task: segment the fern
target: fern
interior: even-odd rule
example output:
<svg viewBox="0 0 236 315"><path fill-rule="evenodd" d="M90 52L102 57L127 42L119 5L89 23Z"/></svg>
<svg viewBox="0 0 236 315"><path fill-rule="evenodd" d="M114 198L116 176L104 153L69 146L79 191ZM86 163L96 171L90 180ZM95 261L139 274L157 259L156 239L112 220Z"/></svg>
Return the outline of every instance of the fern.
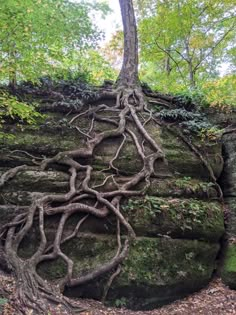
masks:
<svg viewBox="0 0 236 315"><path fill-rule="evenodd" d="M167 121L168 122L174 122L178 123L181 127L190 131L194 133L199 134L204 130L204 131L209 130L213 128L213 125L209 122L204 114L197 112L193 112L185 110L187 109L177 108L179 109L167 110L169 109L164 109L159 112L159 117L163 120Z"/></svg>
<svg viewBox="0 0 236 315"><path fill-rule="evenodd" d="M180 121L178 122L184 121L200 119L201 118L201 114L188 111L184 109L172 109L174 110L162 109L159 114L161 119L164 120L171 122L173 122Z"/></svg>

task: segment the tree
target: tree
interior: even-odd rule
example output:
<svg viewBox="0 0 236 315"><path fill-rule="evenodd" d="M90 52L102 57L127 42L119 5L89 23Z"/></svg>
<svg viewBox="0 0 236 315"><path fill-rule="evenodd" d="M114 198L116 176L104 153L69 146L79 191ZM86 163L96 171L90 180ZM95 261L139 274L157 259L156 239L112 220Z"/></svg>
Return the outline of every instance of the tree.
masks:
<svg viewBox="0 0 236 315"><path fill-rule="evenodd" d="M164 75L170 80L176 80L181 83L194 88L199 81L207 77L215 77L217 74L217 68L219 64L226 60L227 52L230 52L235 36L234 32L235 26L235 11L234 4L230 1L220 1L216 0L208 1L201 1L191 0L179 2L180 1L159 1L155 0L149 3L137 1L140 14L139 23L141 50L144 62L144 67L147 62L151 62L153 69L158 72L161 68L160 78ZM154 10L149 10L150 5Z"/></svg>
<svg viewBox="0 0 236 315"><path fill-rule="evenodd" d="M89 2L84 1L77 3L71 1L61 0L56 1L48 0L26 0L24 1L13 0L9 1L1 1L0 8L0 28L5 31L0 32L0 61L1 67L0 80L4 81L8 80L11 86L15 86L17 81L22 80L36 81L40 76L49 74L52 76L54 71L61 67L68 59L72 59L74 52L80 51L81 52L89 47L94 47L97 41L100 37L100 33L92 22L90 15L91 11L102 12L107 12L107 6L102 3L99 4L95 2L92 6Z"/></svg>
<svg viewBox="0 0 236 315"><path fill-rule="evenodd" d="M110 107L103 104L94 106L84 112L80 112L71 118L69 123L80 132L79 128L76 124L77 120L86 117L92 121L89 133L83 133L85 146L70 151L60 152L56 156L44 159L38 169L45 169L57 165L62 165L66 168L69 175L69 191L65 194L53 194L41 196L36 196L31 205L15 216L1 231L1 246L2 256L6 261L8 266L13 272L16 279L16 289L12 301L12 305L17 315L26 314L29 308L35 314L47 314L52 303L61 305L68 314L73 314L73 309L70 301L61 295L65 288L84 284L114 270L116 276L120 270L120 265L129 252L129 248L135 238L135 232L123 213L121 204L123 197L143 195L150 185L150 177L155 174L155 165L158 160L164 160L164 154L160 147L147 131L145 125L152 120L152 111L149 109L138 78L138 45L136 24L132 0L120 0L120 5L124 27L124 51L123 64L114 89L102 90L96 96L98 100L108 96L114 100L115 106ZM106 218L111 212L117 221L117 250L115 255L102 266L98 266L89 273L75 277L73 273L74 262L63 252L61 245L72 239L76 236L80 226L89 214L99 218ZM112 191L105 189L105 184L109 177L105 172L106 180L99 186L103 187L103 192L92 184L92 179L94 169L91 161L95 150L103 141L114 138L123 139L109 165L110 171L120 173L113 163L118 157L127 140L131 140L136 148L142 164L140 171L126 178L124 182L117 184ZM45 281L37 272L37 267L40 263L61 258L67 266L67 272L64 278L59 281L56 286ZM39 232L39 246L31 257L22 260L19 254L19 249L23 240L30 232L34 224ZM45 218L56 216L60 216L59 224L55 229L54 241L49 245L45 230ZM68 237L63 237L63 232L68 219L75 213L85 214L83 218L79 220L73 232ZM27 164L11 169L2 176L0 182L1 187L18 172L28 168ZM93 131L94 127L94 121L107 123L111 128L98 133ZM144 190L139 191L135 187L142 181L146 182ZM121 241L120 230L121 224L126 232L124 236L125 240ZM114 276L112 275L104 292L104 297ZM106 118L105 111L112 113L113 119ZM130 120L135 127L137 133L129 127ZM78 180L80 185L78 190L77 186ZM82 158L84 163L80 164Z"/></svg>
<svg viewBox="0 0 236 315"><path fill-rule="evenodd" d="M124 33L124 45L123 62L121 70L119 76L118 80L119 84L123 85L126 87L132 87L137 86L138 82L138 47L137 30L136 23L133 6L132 1L119 0L120 4L123 25Z"/></svg>

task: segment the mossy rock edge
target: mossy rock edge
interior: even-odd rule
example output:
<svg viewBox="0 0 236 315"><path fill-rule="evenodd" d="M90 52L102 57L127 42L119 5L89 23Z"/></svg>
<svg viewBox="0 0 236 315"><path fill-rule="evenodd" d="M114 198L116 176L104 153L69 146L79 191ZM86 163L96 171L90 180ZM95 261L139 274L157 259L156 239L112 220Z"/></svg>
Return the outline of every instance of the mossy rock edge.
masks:
<svg viewBox="0 0 236 315"><path fill-rule="evenodd" d="M228 244L224 254L223 267L222 265L221 276L223 281L229 288L234 289L236 290L236 244Z"/></svg>
<svg viewBox="0 0 236 315"><path fill-rule="evenodd" d="M199 289L206 285L210 279L215 266L215 259L219 249L219 245L193 240L180 240L168 238L158 238L138 237L131 247L129 255L122 265L122 271L119 276L115 279L109 291L107 302L115 306L121 301L125 302L125 306L132 309L151 309L174 300ZM104 235L80 234L79 240L72 241L63 249L66 254L75 261L75 276L89 272L98 265L102 265L115 255L116 249L116 241L115 237ZM107 275L81 287L77 287L66 290L68 296L101 299L104 287L110 275ZM42 264L39 269L42 275L48 279L56 277L58 279L65 274L65 266L61 261L56 264L55 262Z"/></svg>

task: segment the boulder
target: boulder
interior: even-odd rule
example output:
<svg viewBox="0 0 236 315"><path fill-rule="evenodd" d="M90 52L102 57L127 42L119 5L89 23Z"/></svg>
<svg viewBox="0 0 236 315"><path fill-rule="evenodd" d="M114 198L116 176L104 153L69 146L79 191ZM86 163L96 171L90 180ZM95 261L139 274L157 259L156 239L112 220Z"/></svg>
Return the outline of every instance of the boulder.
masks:
<svg viewBox="0 0 236 315"><path fill-rule="evenodd" d="M168 238L162 238L138 237L133 245L131 246L129 255L122 265L122 271L114 280L107 296L107 302L113 305L117 305L118 301L123 301L126 307L138 310L143 309L151 309L182 297L189 293L199 289L206 285L210 279L215 266L215 259L220 245L193 240L180 240ZM76 261L74 277L85 274L90 271L98 265L102 265L115 255L116 249L116 242L114 238L106 235L80 234L76 240L68 243L63 249L68 256ZM72 288L68 288L65 293L70 296L101 299L103 293L103 289L109 277L105 278L100 278L84 286ZM43 277L53 279L62 277L65 273L65 265L58 260L57 264L53 263L45 263L40 266L40 272Z"/></svg>

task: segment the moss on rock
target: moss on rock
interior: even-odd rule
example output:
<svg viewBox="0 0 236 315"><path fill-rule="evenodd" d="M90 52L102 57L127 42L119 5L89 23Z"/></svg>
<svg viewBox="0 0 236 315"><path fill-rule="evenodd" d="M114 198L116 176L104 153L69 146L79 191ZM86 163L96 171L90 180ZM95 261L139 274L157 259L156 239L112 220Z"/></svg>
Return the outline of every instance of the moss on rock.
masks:
<svg viewBox="0 0 236 315"><path fill-rule="evenodd" d="M114 281L108 295L108 301L114 305L118 299L125 299L127 303L127 307L135 309L147 309L158 306L185 295L195 290L199 289L208 282L215 267L215 258L219 248L219 244L211 244L203 242L188 240L177 240L169 238L151 238L139 237L131 247L129 255L122 265L122 272ZM95 266L104 264L110 258L115 254L116 242L115 237L88 235L83 235L76 243L71 242L64 250L72 258L76 257L75 276L83 275L93 269ZM84 286L74 288L67 290L67 295L95 298L101 298L104 286L106 282L105 278L100 278Z"/></svg>
<svg viewBox="0 0 236 315"><path fill-rule="evenodd" d="M151 135L164 150L168 163L161 161L155 164L156 177L150 179L151 185L145 198L132 198L123 205L123 212L133 226L139 237L131 247L129 256L123 263L122 273L115 279L107 298L113 305L120 301L130 308L147 309L163 304L200 288L208 282L215 267L215 258L219 248L218 241L224 231L222 210L218 202L204 202L193 198L203 198L216 197L215 189L209 181L208 174L201 161L179 138L150 122L145 125ZM33 165L30 156L16 153L13 157L11 151L15 150L24 150L39 157L45 156L50 157L60 152L85 146L85 137L67 124L61 125L58 119L63 120L63 115L49 114L48 122L36 129L29 126L20 131L13 125L6 127L6 133L12 133L15 138L0 138L0 144L5 148L0 150L0 166L7 167L24 164ZM99 265L103 265L115 255L117 247L113 224L113 216L102 220L89 218L82 226L78 237L62 246L62 250L75 262L74 276L84 275ZM28 205L32 198L32 192L64 192L68 190L67 179L63 173L47 171L43 172L32 170L20 173L6 185L1 193L0 204ZM126 181L128 176L140 170L142 165L135 147L127 136L127 142L121 150L119 158L112 163L121 170L116 177L117 184ZM94 170L100 171L108 166L109 162L114 156L123 139L116 138L103 141L95 151L95 157L83 162L92 164ZM222 164L218 157L222 152L219 144L205 144L197 142L198 147L212 166L217 178L221 172ZM78 287L67 293L77 296L100 298L109 275L94 281L83 287ZM67 265L61 260L51 262L47 261L39 266L40 273L47 279L59 279L65 275ZM33 228L30 235L23 242L20 254L23 259L29 257L34 253L39 241L38 231ZM58 218L45 219L47 240L52 243ZM107 175L112 175L112 171L97 172L92 179L91 184L101 184ZM13 206L11 209L1 206L2 224L19 209ZM67 222L64 234L68 235L73 229L80 215L75 215ZM108 124L95 122L94 132L98 133L111 128ZM86 132L90 125L88 120L80 118L79 127ZM108 191L114 189L114 181L108 180L104 189ZM142 190L146 183L142 183L136 188ZM130 130L134 129L132 124L128 123ZM137 138L142 136L137 132ZM81 174L77 178L79 183ZM149 147L144 144L147 151Z"/></svg>
<svg viewBox="0 0 236 315"><path fill-rule="evenodd" d="M161 141L168 163L170 169L175 175L182 174L182 176L188 176L205 179L209 179L209 174L207 170L203 164L200 158L189 148L187 144L182 141L179 137L175 135L164 127L161 134ZM199 138L196 137L191 139L191 142L203 155L211 166L217 179L219 177L222 171L223 167L223 160L221 157L221 143L215 142L200 141Z"/></svg>
<svg viewBox="0 0 236 315"><path fill-rule="evenodd" d="M16 174L16 176L10 181L5 184L2 191L9 192L17 192L21 191L34 192L34 191L39 192L65 192L69 190L69 186L68 182L69 176L65 173L57 171L42 171L32 167L30 170L22 171ZM7 170L5 169L0 169L0 176Z"/></svg>
<svg viewBox="0 0 236 315"><path fill-rule="evenodd" d="M207 240L209 241L216 242L220 239L224 232L224 219L222 206L217 202L209 202L193 199L161 198L153 196L147 196L144 198L131 198L123 208L124 214L128 217L131 224L138 235L156 236L161 235L171 236L177 238L186 238Z"/></svg>
<svg viewBox="0 0 236 315"><path fill-rule="evenodd" d="M236 244L230 244L230 242L227 246L227 247L224 254L223 266L222 267L221 274L223 282L227 285L232 289L236 289Z"/></svg>
<svg viewBox="0 0 236 315"><path fill-rule="evenodd" d="M84 146L86 141L85 137L79 132L68 125L58 125L57 117L51 117L49 121L37 129L26 125L23 130L18 130L16 126L12 125L7 126L5 132L14 134L13 138L1 137L0 143L7 151L16 150L24 150L37 155L44 155L51 156L56 154L61 151L64 151ZM163 148L168 164L158 161L155 166L156 170L156 174L165 175L170 174L195 177L205 179L210 177L198 156L193 153L188 146L175 135L171 133L163 127L163 129L150 122L146 127L150 134ZM140 170L142 165L135 146L128 136L126 145L122 149L119 158L115 160L113 164L120 169L120 174L132 174ZM113 138L115 139L104 140L99 147L95 149L95 156L93 162L94 169L100 170L106 168L113 157L122 141L122 138ZM217 178L222 170L221 147L219 143L202 143L196 139L192 139L195 141L199 151L205 155L212 167ZM110 130L110 125L96 122L94 132L100 132L106 130ZM11 166L12 160L7 157L2 150L0 154L3 165L7 163ZM79 128L86 130L90 122L86 119L80 119ZM132 129L132 123L129 127Z"/></svg>

